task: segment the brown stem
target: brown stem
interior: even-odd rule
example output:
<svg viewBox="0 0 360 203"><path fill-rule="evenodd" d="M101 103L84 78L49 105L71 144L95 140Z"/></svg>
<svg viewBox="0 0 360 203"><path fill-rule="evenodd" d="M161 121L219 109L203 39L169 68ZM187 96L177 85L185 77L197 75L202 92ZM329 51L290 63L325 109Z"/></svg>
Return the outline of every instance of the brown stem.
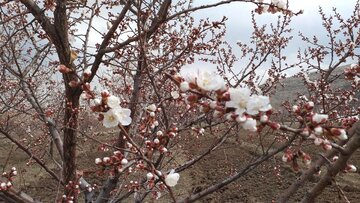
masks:
<svg viewBox="0 0 360 203"><path fill-rule="evenodd" d="M331 184L334 177L347 166L347 162L353 154L360 146L360 123L356 123L350 131L351 138L350 139L346 144L346 146L344 150L344 153L340 153L339 157L336 162L328 167L328 169L326 173L314 187L308 192L304 198L303 197L302 203L307 203L314 202L316 197L320 195L327 186Z"/></svg>

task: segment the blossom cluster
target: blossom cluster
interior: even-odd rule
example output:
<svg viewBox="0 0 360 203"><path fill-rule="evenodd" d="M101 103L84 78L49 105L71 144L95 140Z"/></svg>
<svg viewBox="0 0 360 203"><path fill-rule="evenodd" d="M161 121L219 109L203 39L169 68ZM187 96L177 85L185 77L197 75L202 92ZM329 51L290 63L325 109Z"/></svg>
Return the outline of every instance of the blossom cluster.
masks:
<svg viewBox="0 0 360 203"><path fill-rule="evenodd" d="M117 170L118 172L122 172L124 166L125 166L129 163L128 161L120 151L114 151L112 156L108 157L98 158L95 159L95 164L103 167L103 170L105 170L107 166L108 167L112 166L114 168L110 170L111 175L114 175L115 171L113 170Z"/></svg>
<svg viewBox="0 0 360 203"><path fill-rule="evenodd" d="M354 85L360 85L360 65L355 64L351 64L353 65L350 65L350 67L345 68L344 73L345 71L345 76L347 80L351 80L354 81Z"/></svg>
<svg viewBox="0 0 360 203"><path fill-rule="evenodd" d="M17 174L17 169L14 167L12 167L10 171L11 172L4 172L2 173L2 177L6 178L8 180L4 182L0 181L0 191L5 191L9 190L12 186L13 185L12 183L13 179Z"/></svg>
<svg viewBox="0 0 360 203"><path fill-rule="evenodd" d="M130 109L120 107L120 98L110 94L107 90L106 90L101 93L101 98L102 99L96 98L94 100L95 105L91 107L94 112L99 112L99 120L102 121L103 125L107 128L115 127L119 125L121 125L126 126L131 124L132 120L130 116L131 112Z"/></svg>
<svg viewBox="0 0 360 203"><path fill-rule="evenodd" d="M287 149L284 153L282 157L282 161L288 163L290 163L292 167L295 171L298 171L300 167L299 166L298 162L297 161L299 157L302 161L302 163L308 166L311 164L311 156L307 154L301 150L289 149Z"/></svg>
<svg viewBox="0 0 360 203"><path fill-rule="evenodd" d="M322 146L326 150L332 149L332 144L331 146L332 141L343 140L347 140L348 138L346 131L342 128L329 127L325 124L328 122L329 116L325 114L314 113L314 102L310 101L299 105L293 105L292 110L299 122L307 124L303 130L302 135L306 137L313 140L314 144L318 146Z"/></svg>
<svg viewBox="0 0 360 203"><path fill-rule="evenodd" d="M279 12L287 12L287 2L283 0L271 0L269 3L264 1L265 0L257 0L256 3L259 3L258 7L255 11L260 14L269 12L273 14Z"/></svg>
<svg viewBox="0 0 360 203"><path fill-rule="evenodd" d="M201 110L207 113L213 111L215 117L225 117L229 120L239 122L244 129L255 132L257 129L257 120L267 124L268 120L268 116L271 112L272 107L268 96L252 94L251 90L247 87L228 88L223 78L222 78L215 72L200 69L195 73L183 73L175 76L175 78L179 83L180 92L187 92L194 93L187 96L186 101L191 105L198 103L201 105ZM213 99L213 92L215 96Z"/></svg>
<svg viewBox="0 0 360 203"><path fill-rule="evenodd" d="M347 133L345 129L346 125L342 127L333 127L332 123L329 120L329 115L325 114L315 113L314 110L314 102L310 101L304 101L306 102L301 102L297 105L292 106L291 111L295 115L298 122L304 125L300 133L303 139L307 140L311 140L315 146L319 146L326 150L331 150L333 146L337 146L335 141L341 141L349 139ZM295 171L299 170L298 158L301 158L303 163L308 167L311 162L311 157L299 148L288 148L284 153L282 159L285 163L290 163ZM356 172L356 167L352 165L347 164L346 168L342 170L345 172ZM333 162L337 160L336 155L333 159Z"/></svg>

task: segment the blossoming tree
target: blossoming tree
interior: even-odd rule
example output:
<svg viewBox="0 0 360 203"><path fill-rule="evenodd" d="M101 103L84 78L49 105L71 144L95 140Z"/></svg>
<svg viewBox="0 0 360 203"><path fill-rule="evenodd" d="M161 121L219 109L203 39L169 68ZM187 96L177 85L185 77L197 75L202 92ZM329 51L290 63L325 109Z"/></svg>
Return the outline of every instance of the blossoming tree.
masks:
<svg viewBox="0 0 360 203"><path fill-rule="evenodd" d="M133 197L137 203L150 198L158 199L163 194L169 194L169 201L180 202L193 202L235 181L240 177L249 173L260 164L281 153L283 161L290 164L295 170L299 170L299 160L303 161L304 172L288 190L279 195L277 202L285 202L314 174L326 163L330 166L316 185L304 198L303 202L312 202L340 171L354 172L357 168L347 161L360 146L360 128L355 126L359 112L356 94L359 88L360 64L353 64L340 73L335 71L349 60L359 61L360 34L359 29L359 2L355 6L353 15L344 20L335 10L334 17L328 17L320 11L329 40L329 44L322 44L316 38L301 37L310 46L298 55L298 63L288 64L284 50L292 38L289 26L291 18L302 13L293 11L285 1L228 0L193 8L192 1L162 1L126 0L112 1L20 0L1 2L0 54L1 68L1 104L0 133L31 158L28 164L36 163L63 187L63 195L56 197L59 202L77 202L83 193L86 202L119 202ZM281 134L272 139L276 146L271 144L254 160L222 180L199 191L194 191L186 195L176 195L176 184L182 180L181 173L216 151L225 141L238 132L239 126L246 132L261 137L269 131ZM224 40L226 18L213 22L203 19L196 24L190 14L226 4L239 2L254 4L252 45L238 43L244 61L242 69L232 67L237 58ZM309 93L301 95L294 101L289 101L274 109L271 104L271 97L279 86L286 70L299 66L303 72L298 75L304 82ZM192 155L190 159L181 162L177 161L182 140L189 133L207 136L217 133L216 142L203 153ZM90 161L96 166L97 171L88 171L77 164L90 157L77 156L77 150L86 148L89 141L98 142L100 151L108 151L106 156L99 156ZM269 29L256 24L254 16L267 12L280 15L278 22ZM204 69L185 71L181 68L198 60L217 64L217 72ZM12 182L17 173L16 167L1 178L0 191L9 191L13 186ZM303 147L310 143L327 152L315 161ZM269 66L265 83L261 83L256 71L262 66ZM349 89L339 89L332 85L340 78L346 78L350 85ZM109 133L106 141L95 136L105 129L116 130L116 135ZM96 185L88 173L103 177L103 183ZM317 70L320 76L314 79L304 73L310 70ZM330 57L330 63L326 68L321 65ZM285 114L291 121L281 122ZM334 20L338 21L339 29L332 24ZM99 29L103 24L106 29Z"/></svg>

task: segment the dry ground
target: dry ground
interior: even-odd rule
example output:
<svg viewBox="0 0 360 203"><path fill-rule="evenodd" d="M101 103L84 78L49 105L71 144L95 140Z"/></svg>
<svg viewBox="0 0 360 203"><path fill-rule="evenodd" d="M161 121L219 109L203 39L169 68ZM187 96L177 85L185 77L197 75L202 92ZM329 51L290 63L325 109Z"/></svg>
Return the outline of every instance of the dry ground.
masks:
<svg viewBox="0 0 360 203"><path fill-rule="evenodd" d="M288 166L280 161L280 156L273 158L261 165L255 170L231 184L223 188L217 192L202 199L200 202L270 202L275 198L295 180L301 174L295 172ZM199 191L220 180L225 176L243 168L251 159L259 155L259 151L254 144L254 140L250 140L246 138L239 141L238 137L232 137L224 143L225 144L203 160L197 165L192 167L188 172L181 173L180 183L174 189L177 195L186 196L189 191ZM61 196L59 185L55 182L41 169L35 166L29 168L25 164L30 159L5 140L1 140L0 155L0 170L4 167L9 168L14 165L18 168L19 175L14 185L42 202L53 202L56 196ZM359 202L360 198L360 176L358 172L353 174L342 174L337 177L338 183L345 193L350 202ZM199 154L208 148L205 148L214 142L214 137L205 136L197 138L184 139L181 150L183 153L177 161L183 161L195 154ZM95 143L87 143L84 148L79 151L79 158L81 158L80 167L89 170L96 170L94 159L100 156L96 149L98 145ZM337 187L333 185L325 190L318 200L318 202L345 202L339 196ZM306 190L315 184L316 176L312 181L306 184L305 188L301 189L296 196L292 198L290 202L298 202L304 194ZM352 159L352 163L360 168L360 152L357 152ZM160 202L169 202L167 195L164 195ZM96 182L101 183L100 178L95 178ZM281 166L279 171L273 168L278 166Z"/></svg>

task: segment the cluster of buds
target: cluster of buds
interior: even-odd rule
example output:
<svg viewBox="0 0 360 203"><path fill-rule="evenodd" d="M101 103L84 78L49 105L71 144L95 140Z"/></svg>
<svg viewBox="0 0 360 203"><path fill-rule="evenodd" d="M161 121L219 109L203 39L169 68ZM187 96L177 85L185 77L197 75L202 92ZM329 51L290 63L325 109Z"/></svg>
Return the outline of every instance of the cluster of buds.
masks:
<svg viewBox="0 0 360 203"><path fill-rule="evenodd" d="M152 140L146 140L145 143L146 147L148 151L149 152L154 152L152 151L157 150L161 153L168 153L168 149L165 147L167 144L169 140L170 139L166 136L163 136L162 131L158 131L157 134L157 138L151 141ZM148 153L148 155L152 154L152 153Z"/></svg>
<svg viewBox="0 0 360 203"><path fill-rule="evenodd" d="M286 163L290 163L292 167L295 171L298 171L299 169L298 159L299 157L304 165L305 163L305 166L309 166L311 163L311 159L310 155L309 155L304 152L300 150L296 150L295 152L290 149L287 149L284 153L282 157L282 161Z"/></svg>
<svg viewBox="0 0 360 203"><path fill-rule="evenodd" d="M350 64L350 67L345 68L344 73L345 71L345 77L347 80L351 80L354 81L354 85L356 85L356 86L360 84L360 65L356 64L352 64L351 66Z"/></svg>
<svg viewBox="0 0 360 203"><path fill-rule="evenodd" d="M259 14L268 13L274 14L280 12L281 12L285 15L292 15L290 14L298 15L303 13L303 10L298 11L300 12L294 13L288 9L288 5L287 5L286 1L282 0L271 0L271 2L269 3L265 3L264 0L259 0L254 2L259 6L255 9L255 12Z"/></svg>
<svg viewBox="0 0 360 203"><path fill-rule="evenodd" d="M81 192L80 183L76 181L68 181L70 182L66 185L65 186L65 190L68 191L67 195L64 194L62 197L62 202L68 203L72 203L75 202L78 196Z"/></svg>
<svg viewBox="0 0 360 203"><path fill-rule="evenodd" d="M75 199L75 197L70 195L63 195L62 197L62 201L60 202L69 203L74 203Z"/></svg>
<svg viewBox="0 0 360 203"><path fill-rule="evenodd" d="M314 102L310 101L309 102L301 103L292 107L292 111L295 115L299 122L306 124L306 126L301 134L306 137L313 140L315 145L324 147L322 149L328 150L332 149L331 143L329 140L337 141L338 140L347 140L348 138L347 134L345 129L341 128L329 127L326 125L329 121L329 116L326 114L313 113L314 106Z"/></svg>
<svg viewBox="0 0 360 203"><path fill-rule="evenodd" d="M84 92L83 93L82 95L83 99L89 100L91 99L95 99L95 95L93 91L91 90L90 85L90 84L86 82L87 83L82 84L81 88L82 88Z"/></svg>
<svg viewBox="0 0 360 203"><path fill-rule="evenodd" d="M103 167L103 170L110 166L113 166L117 171L122 172L124 166L125 166L129 163L128 161L120 151L114 151L112 156L108 157L98 158L95 159L95 164Z"/></svg>
<svg viewBox="0 0 360 203"><path fill-rule="evenodd" d="M0 191L5 191L9 190L12 187L13 183L12 185L13 178L17 175L17 171L15 167L12 167L10 171L11 172L4 172L2 175L2 177L6 178L8 180L4 182L0 181Z"/></svg>
<svg viewBox="0 0 360 203"><path fill-rule="evenodd" d="M205 131L205 130L206 129L202 128L191 127L191 130L195 133L197 137L200 135L204 135Z"/></svg>
<svg viewBox="0 0 360 203"><path fill-rule="evenodd" d="M124 186L127 190L128 188L129 193L131 191L136 191L140 190L141 186L138 181L134 181L132 180L129 182L130 183Z"/></svg>
<svg viewBox="0 0 360 203"><path fill-rule="evenodd" d="M357 117L351 117L347 118L343 118L341 121L343 129L344 128L351 128L358 120L359 122L359 118ZM360 108L359 111L360 113Z"/></svg>
<svg viewBox="0 0 360 203"><path fill-rule="evenodd" d="M143 133L143 134L147 132L148 129L150 132L158 126L159 126L159 123L157 119L156 118L156 114L161 111L161 108L159 108L154 104L152 104L148 106L145 109L148 116L147 118L143 118L144 122L143 121L143 125L141 125L139 129L140 129L141 133ZM151 130L149 130L148 128L149 126Z"/></svg>

